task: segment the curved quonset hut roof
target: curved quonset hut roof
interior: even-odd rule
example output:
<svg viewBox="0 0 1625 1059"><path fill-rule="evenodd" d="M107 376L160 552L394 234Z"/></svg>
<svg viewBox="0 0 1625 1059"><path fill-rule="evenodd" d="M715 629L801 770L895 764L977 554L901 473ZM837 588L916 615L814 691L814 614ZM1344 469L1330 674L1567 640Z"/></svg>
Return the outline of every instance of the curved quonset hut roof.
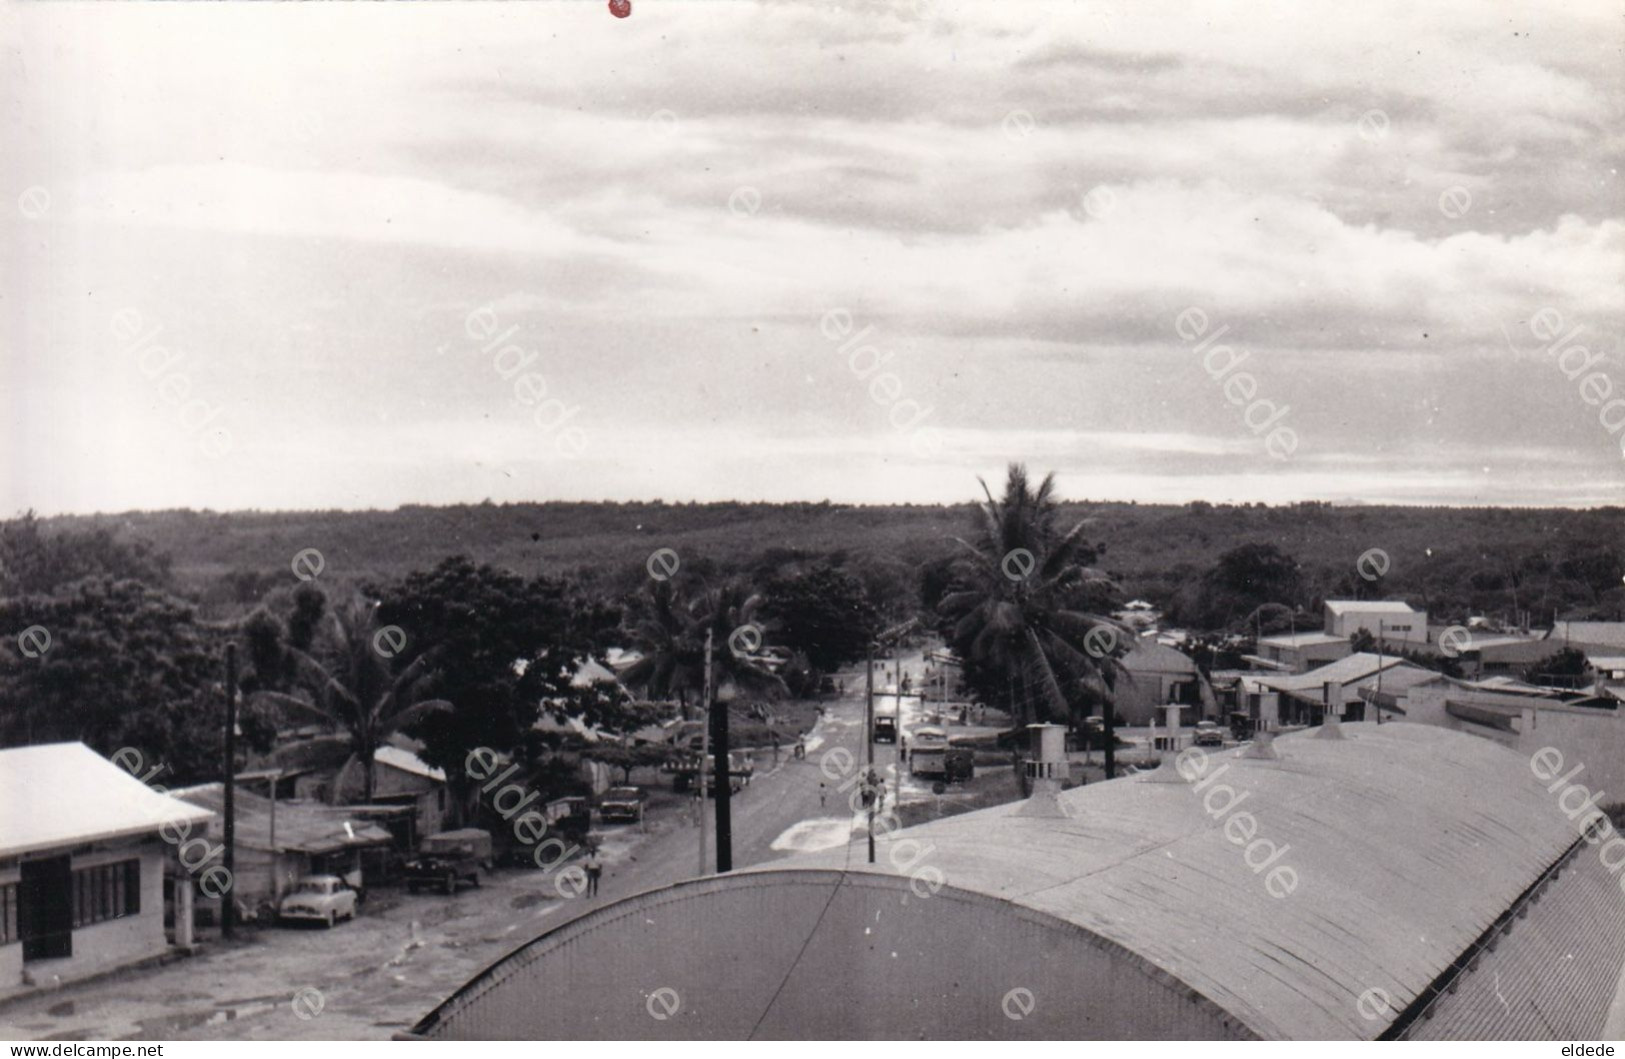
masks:
<svg viewBox="0 0 1625 1059"><path fill-rule="evenodd" d="M1470 735L1410 724L1343 725L1343 740L1304 733L1277 740L1278 760L1253 759L1235 751L1208 754L1194 783L1156 773L1075 789L1058 796L1065 815L1033 815L1037 799L940 820L880 838L876 865L867 864L865 842L642 894L597 910L527 944L471 981L414 1029L428 1037L788 1037L1147 1038L1156 1037L1371 1038L1382 1034L1574 847L1578 833L1521 755Z"/></svg>

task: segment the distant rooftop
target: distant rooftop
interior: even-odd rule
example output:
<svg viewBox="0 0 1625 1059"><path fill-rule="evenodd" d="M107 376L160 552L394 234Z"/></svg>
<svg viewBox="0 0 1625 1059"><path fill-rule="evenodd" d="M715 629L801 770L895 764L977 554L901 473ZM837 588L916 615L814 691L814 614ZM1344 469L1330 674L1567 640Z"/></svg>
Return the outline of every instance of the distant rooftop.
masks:
<svg viewBox="0 0 1625 1059"><path fill-rule="evenodd" d="M1589 645L1625 648L1625 622L1581 621L1560 621L1555 623L1547 638L1551 640L1570 642L1576 645Z"/></svg>
<svg viewBox="0 0 1625 1059"><path fill-rule="evenodd" d="M1330 600L1324 602L1325 608L1334 614L1339 615L1352 612L1361 613L1381 613L1418 614L1409 604L1402 601Z"/></svg>
<svg viewBox="0 0 1625 1059"><path fill-rule="evenodd" d="M1431 676L1439 675L1392 655L1359 652L1300 674L1266 675L1254 677L1255 681L1280 691L1295 692L1311 690L1318 692L1326 682L1337 682L1347 685L1364 678L1373 676L1380 671L1386 676L1392 670L1412 670Z"/></svg>
<svg viewBox="0 0 1625 1059"><path fill-rule="evenodd" d="M1318 630L1301 633L1269 636L1261 638L1257 643L1264 645L1292 648L1350 643L1349 638L1334 635Z"/></svg>

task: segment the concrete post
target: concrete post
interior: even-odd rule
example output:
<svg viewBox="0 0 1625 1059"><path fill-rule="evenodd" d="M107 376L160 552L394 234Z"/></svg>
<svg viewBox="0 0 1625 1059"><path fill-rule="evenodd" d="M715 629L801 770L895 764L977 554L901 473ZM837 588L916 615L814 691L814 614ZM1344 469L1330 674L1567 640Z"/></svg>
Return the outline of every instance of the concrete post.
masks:
<svg viewBox="0 0 1625 1059"><path fill-rule="evenodd" d="M175 942L177 948L190 953L194 947L193 881L184 871L174 879L174 898Z"/></svg>

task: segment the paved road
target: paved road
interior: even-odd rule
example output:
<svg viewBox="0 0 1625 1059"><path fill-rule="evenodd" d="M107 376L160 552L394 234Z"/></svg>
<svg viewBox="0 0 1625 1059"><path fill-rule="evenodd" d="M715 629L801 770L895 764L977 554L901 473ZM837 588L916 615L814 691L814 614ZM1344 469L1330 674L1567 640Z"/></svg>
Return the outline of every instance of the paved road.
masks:
<svg viewBox="0 0 1625 1059"><path fill-rule="evenodd" d="M261 931L234 945L211 941L197 957L123 974L0 1006L0 1039L380 1039L409 1026L473 975L525 941L608 901L691 877L698 873L698 836L691 815L652 821L647 834L630 827L612 829L604 849L605 875L598 898L559 899L555 877L536 871L502 871L488 878L481 889L461 892L455 897L380 892L362 917L329 932L283 929ZM819 805L820 762L837 747L859 760L863 713L861 671L842 674L849 694L831 705L810 738L807 760L793 760L787 752L779 767L759 776L733 800L735 866L745 867L805 849L844 843L862 820L853 816L832 784L826 788L827 806ZM889 747L879 751L882 767L891 760ZM910 665L918 680L918 657Z"/></svg>

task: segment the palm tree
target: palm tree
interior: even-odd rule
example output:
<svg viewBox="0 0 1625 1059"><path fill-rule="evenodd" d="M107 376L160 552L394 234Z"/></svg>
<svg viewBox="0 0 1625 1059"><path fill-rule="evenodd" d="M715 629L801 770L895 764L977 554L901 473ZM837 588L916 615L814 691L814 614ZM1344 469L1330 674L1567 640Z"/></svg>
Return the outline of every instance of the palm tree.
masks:
<svg viewBox="0 0 1625 1059"><path fill-rule="evenodd" d="M685 603L671 581L654 581L647 596L639 597L633 604L634 617L627 632L642 656L619 674L624 686L642 690L649 698L678 699L684 720L688 715L688 700L691 693L698 697L703 684L703 632L698 645L692 636L694 623Z"/></svg>
<svg viewBox="0 0 1625 1059"><path fill-rule="evenodd" d="M422 694L429 677L431 652L422 652L397 672L391 664L394 639L377 621L377 603L356 596L338 611L330 612L323 624L326 637L317 654L290 646L286 648L295 665L295 684L307 697L269 690L255 691L249 698L325 723L348 734L353 753L363 767L365 801L371 802L375 787L375 755L387 736L436 712L448 712L454 708L449 701L427 698Z"/></svg>
<svg viewBox="0 0 1625 1059"><path fill-rule="evenodd" d="M760 625L755 621L761 600L740 583L732 582L685 599L670 581L652 582L648 595L642 599L628 632L642 656L619 675L622 683L652 697L677 698L686 716L690 696L698 700L703 694L706 632L711 632L713 640L712 665L715 690L723 700L737 693L770 700L788 694L784 682L754 658L754 648L760 645Z"/></svg>
<svg viewBox="0 0 1625 1059"><path fill-rule="evenodd" d="M986 503L976 506L973 540L956 539L966 552L958 562L952 587L938 606L948 623L949 644L967 663L1010 688L1012 718L1018 726L1041 720L1075 721L1092 703L1101 703L1105 715L1108 777L1114 773L1111 691L1123 670L1118 660L1131 634L1115 621L1085 609L1091 596L1099 598L1114 588L1108 577L1088 566L1094 555L1082 536L1086 522L1060 533L1053 473L1046 476L1036 489L1031 488L1024 465L1011 464L1003 499L995 499L982 480Z"/></svg>

